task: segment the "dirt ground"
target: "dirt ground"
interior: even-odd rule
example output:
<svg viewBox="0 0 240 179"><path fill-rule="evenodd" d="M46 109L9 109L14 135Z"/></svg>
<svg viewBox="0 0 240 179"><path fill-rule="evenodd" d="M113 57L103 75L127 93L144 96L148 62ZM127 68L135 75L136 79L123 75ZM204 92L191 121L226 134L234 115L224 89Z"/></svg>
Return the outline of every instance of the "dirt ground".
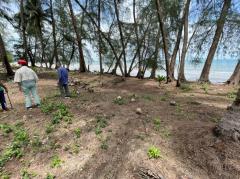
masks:
<svg viewBox="0 0 240 179"><path fill-rule="evenodd" d="M46 127L52 119L52 114L44 114L40 109L24 110L24 97L17 89L16 85L11 82L7 83L13 103L14 109L8 112L0 112L0 124L8 124L13 125L21 122L31 138L36 135L40 136L42 145L38 148L33 149L30 144L24 148L24 155L19 159L13 158L0 170L0 174L8 174L12 179L23 178L23 170L31 174L30 178L46 179L48 173L58 179L143 179L147 178L182 179L205 179L209 178L224 179L231 179L240 178L240 144L229 141L223 141L213 135L212 129L221 118L226 111L226 107L232 103L232 92L236 89L232 87L221 85L213 85L209 86L197 84L192 84L184 89L176 89L173 84L163 84L159 87L157 82L152 80L140 80L133 78L129 78L122 82L119 77L104 76L100 82L99 76L87 74L83 75L72 75L71 79L77 84L69 87L74 95L69 100L59 97L55 79L41 79L38 84L41 98L56 103L63 103L68 106L72 117L72 122L61 121L50 134L46 134ZM13 138L12 134L5 136L0 129L0 152L1 156ZM156 159L150 159L148 155L148 149L153 146L157 147L160 151L160 157ZM106 125L102 127L101 132L97 132L97 120L99 116L106 121ZM58 155L61 161L60 167L51 167L52 157ZM80 138L76 137L74 132L77 128L81 129ZM117 96L121 96L122 101L121 105L116 102ZM137 108L141 108L140 112L136 112Z"/></svg>

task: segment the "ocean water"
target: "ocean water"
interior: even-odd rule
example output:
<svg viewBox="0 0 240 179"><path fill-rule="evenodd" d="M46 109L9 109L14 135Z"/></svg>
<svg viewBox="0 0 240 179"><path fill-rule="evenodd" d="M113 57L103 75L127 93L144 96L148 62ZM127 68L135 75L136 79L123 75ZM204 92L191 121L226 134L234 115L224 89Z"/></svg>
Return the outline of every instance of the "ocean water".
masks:
<svg viewBox="0 0 240 179"><path fill-rule="evenodd" d="M214 59L211 68L209 77L211 82L216 84L219 83L224 83L232 74L239 60L235 59ZM192 81L196 81L199 79L204 63L200 63L196 64L193 63L189 60L187 60L185 66L185 76L187 80ZM99 66L98 62L93 62L90 66L90 71L99 71ZM79 64L72 64L70 67L71 70L76 70L79 68ZM159 70L158 72L157 70L157 75L165 75L165 71L161 70ZM134 69L130 75L134 76L138 73L137 69ZM150 75L150 70L147 70L145 76L145 77L149 77ZM175 72L175 76L177 76L177 68L178 64L177 63ZM104 67L105 71L108 69L105 65ZM118 69L117 73L120 74L120 70Z"/></svg>

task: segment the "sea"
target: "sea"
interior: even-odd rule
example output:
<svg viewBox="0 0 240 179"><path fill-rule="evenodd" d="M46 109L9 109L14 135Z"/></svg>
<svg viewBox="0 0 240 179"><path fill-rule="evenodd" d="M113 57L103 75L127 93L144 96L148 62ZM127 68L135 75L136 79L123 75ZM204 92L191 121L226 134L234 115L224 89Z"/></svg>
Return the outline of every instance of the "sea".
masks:
<svg viewBox="0 0 240 179"><path fill-rule="evenodd" d="M239 60L235 59L214 59L211 67L210 74L209 78L212 83L217 84L225 83L232 74ZM187 80L192 81L197 81L199 78L204 65L203 61L198 63L193 62L190 60L186 60L185 69L185 76ZM93 62L89 65L90 71L94 71L98 72L99 70L99 66L98 62ZM79 64L73 64L70 66L70 70L75 70L79 69ZM164 70L158 70L156 74L158 75L162 75L164 76L166 74ZM131 76L135 76L139 70L135 69L131 72ZM149 77L150 75L150 70L146 70L145 77ZM178 71L177 72L178 66L178 64L176 64L175 76L177 77ZM107 66L103 66L105 72L108 68ZM120 70L118 68L117 73L120 74Z"/></svg>

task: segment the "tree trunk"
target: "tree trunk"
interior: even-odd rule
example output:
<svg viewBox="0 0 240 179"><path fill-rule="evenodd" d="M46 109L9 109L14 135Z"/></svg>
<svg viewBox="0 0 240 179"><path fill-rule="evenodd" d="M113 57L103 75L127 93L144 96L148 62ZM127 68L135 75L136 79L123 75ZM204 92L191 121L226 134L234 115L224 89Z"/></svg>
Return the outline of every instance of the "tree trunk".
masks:
<svg viewBox="0 0 240 179"><path fill-rule="evenodd" d="M240 60L239 60L237 65L233 73L229 79L228 79L226 83L229 84L234 85L238 85L240 82Z"/></svg>
<svg viewBox="0 0 240 179"><path fill-rule="evenodd" d="M84 58L82 46L81 37L77 28L77 24L75 16L73 10L71 0L67 0L70 11L73 27L76 35L78 47L78 49L80 57L80 72L84 72L88 71L86 70L86 66Z"/></svg>
<svg viewBox="0 0 240 179"><path fill-rule="evenodd" d="M100 70L100 74L103 74L102 59L102 49L101 45L102 41L101 36L101 31L100 33L101 29L101 0L98 0L98 40L99 54Z"/></svg>
<svg viewBox="0 0 240 179"><path fill-rule="evenodd" d="M211 66L215 53L217 49L220 38L223 31L223 29L228 11L231 5L231 0L224 0L223 8L222 8L220 17L219 18L217 22L217 27L214 38L211 46L205 63L199 80L201 82L209 82L209 75Z"/></svg>
<svg viewBox="0 0 240 179"><path fill-rule="evenodd" d="M167 82L171 82L171 80L169 70L169 55L168 51L169 53L168 41L167 34L163 20L163 15L161 7L160 0L156 0L157 10L159 23L160 25L162 35L164 50L165 58L166 72Z"/></svg>
<svg viewBox="0 0 240 179"><path fill-rule="evenodd" d="M8 76L13 76L14 74L14 73L9 62L8 61L7 55L6 52L5 47L1 34L0 35L0 58L2 61L4 66L5 66L7 73Z"/></svg>
<svg viewBox="0 0 240 179"><path fill-rule="evenodd" d="M160 46L160 38L161 32L160 25L158 31L157 35L155 49L154 56L154 60L152 65L152 69L151 73L150 78L153 79L156 77L156 72L158 65L157 66L158 57Z"/></svg>
<svg viewBox="0 0 240 179"><path fill-rule="evenodd" d="M178 78L178 82L185 82L186 80L184 72L185 72L185 60L187 51L188 39L188 23L189 9L191 0L187 0L185 7L184 14L184 32L183 47L181 56L180 65L179 73Z"/></svg>
<svg viewBox="0 0 240 179"><path fill-rule="evenodd" d="M236 98L234 102L235 107L236 106L240 106L240 89L239 87Z"/></svg>
<svg viewBox="0 0 240 179"><path fill-rule="evenodd" d="M124 68L124 76L128 75L127 74L127 70L126 55L124 43L124 39L122 29L121 23L119 17L119 13L117 5L117 0L114 0L114 5L117 21L119 30L122 48L123 52Z"/></svg>
<svg viewBox="0 0 240 179"><path fill-rule="evenodd" d="M52 23L52 27L53 33L52 31L53 36L54 46L54 55L56 63L56 65L59 61L57 48L56 33L56 25L54 17L53 9L53 5L52 0L50 0L50 10ZM53 63L53 60L50 65L50 67Z"/></svg>

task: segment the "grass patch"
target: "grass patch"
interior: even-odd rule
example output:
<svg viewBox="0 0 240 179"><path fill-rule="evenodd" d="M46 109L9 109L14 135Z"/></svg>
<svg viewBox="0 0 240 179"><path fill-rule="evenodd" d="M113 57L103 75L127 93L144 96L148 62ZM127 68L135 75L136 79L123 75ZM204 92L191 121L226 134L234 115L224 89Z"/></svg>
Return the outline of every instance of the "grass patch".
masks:
<svg viewBox="0 0 240 179"><path fill-rule="evenodd" d="M57 168L61 167L62 163L64 163L64 161L63 161L58 157L60 156L54 155L51 159L51 165L50 163L51 168Z"/></svg>
<svg viewBox="0 0 240 179"><path fill-rule="evenodd" d="M113 102L114 104L123 105L127 103L127 101L123 98L120 96L119 96L113 100Z"/></svg>
<svg viewBox="0 0 240 179"><path fill-rule="evenodd" d="M37 176L37 174L33 172L29 172L25 169L21 171L21 175L22 179L31 179Z"/></svg>
<svg viewBox="0 0 240 179"><path fill-rule="evenodd" d="M155 130L159 131L161 126L161 120L159 118L155 118L153 122L154 122L154 126Z"/></svg>
<svg viewBox="0 0 240 179"><path fill-rule="evenodd" d="M180 89L184 92L188 92L192 90L192 86L191 85L186 83L182 83L180 86Z"/></svg>
<svg viewBox="0 0 240 179"><path fill-rule="evenodd" d="M74 131L75 136L78 138L80 138L81 134L81 129L80 128L76 128Z"/></svg>
<svg viewBox="0 0 240 179"><path fill-rule="evenodd" d="M201 85L201 89L206 93L204 94L208 94L209 88L209 83L203 83Z"/></svg>
<svg viewBox="0 0 240 179"><path fill-rule="evenodd" d="M6 124L0 124L0 129L3 133L4 136L6 136L13 131L12 127L10 125Z"/></svg>
<svg viewBox="0 0 240 179"><path fill-rule="evenodd" d="M152 159L152 158L156 159L161 157L161 153L159 149L153 146L148 149L148 153L147 153L149 158Z"/></svg>
<svg viewBox="0 0 240 179"><path fill-rule="evenodd" d="M45 179L54 179L57 178L53 175L49 173L48 173Z"/></svg>
<svg viewBox="0 0 240 179"><path fill-rule="evenodd" d="M227 98L232 100L236 100L235 99L237 95L237 92L236 91L232 91L227 93Z"/></svg>
<svg viewBox="0 0 240 179"><path fill-rule="evenodd" d="M144 95L141 97L145 100L150 101L154 101L154 97L151 95Z"/></svg>

